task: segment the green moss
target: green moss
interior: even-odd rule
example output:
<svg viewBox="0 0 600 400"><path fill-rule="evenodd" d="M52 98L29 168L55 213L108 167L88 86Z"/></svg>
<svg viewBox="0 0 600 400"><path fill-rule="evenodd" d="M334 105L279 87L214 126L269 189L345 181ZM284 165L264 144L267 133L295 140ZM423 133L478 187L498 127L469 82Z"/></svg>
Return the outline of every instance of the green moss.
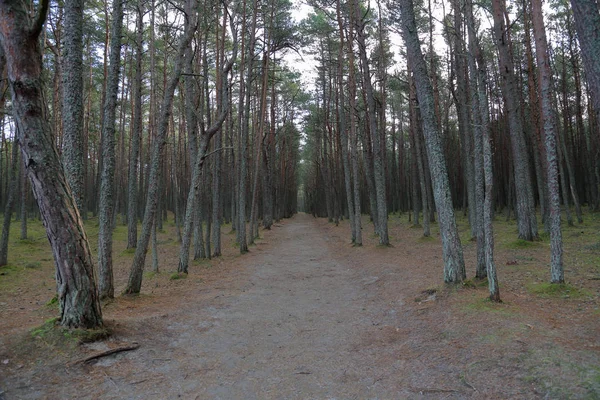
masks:
<svg viewBox="0 0 600 400"><path fill-rule="evenodd" d="M462 282L463 287L470 288L486 287L488 286L488 282L487 278L482 279L474 278L472 279L467 279Z"/></svg>
<svg viewBox="0 0 600 400"><path fill-rule="evenodd" d="M470 311L481 312L485 312L496 313L500 315L507 316L513 316L517 314L515 310L509 305L505 303L501 303L493 302L487 297L485 298L477 298L472 302L465 305L465 308Z"/></svg>
<svg viewBox="0 0 600 400"><path fill-rule="evenodd" d="M545 283L540 283L528 285L527 287L530 292L539 296L549 298L553 297L572 298L579 298L587 296L590 296L590 293L584 289L580 289L573 286L567 283L560 284L556 284L544 282Z"/></svg>
<svg viewBox="0 0 600 400"><path fill-rule="evenodd" d="M55 346L62 347L75 344L86 343L104 339L111 335L111 330L106 327L95 329L70 329L59 326L60 317L56 317L47 320L40 326L32 329L30 332L31 336L35 339L40 340L50 345Z"/></svg>
<svg viewBox="0 0 600 400"><path fill-rule="evenodd" d="M58 296L55 294L46 304L46 306L51 307L57 307L58 305Z"/></svg>
<svg viewBox="0 0 600 400"><path fill-rule="evenodd" d="M187 274L185 273L181 273L175 272L177 273L173 273L170 277L170 280L176 280L185 279L187 278Z"/></svg>
<svg viewBox="0 0 600 400"><path fill-rule="evenodd" d="M55 329L58 325L59 317L55 317L47 320L40 326L32 329L30 332L34 338L42 338L46 336Z"/></svg>
<svg viewBox="0 0 600 400"><path fill-rule="evenodd" d="M110 329L106 327L95 329L63 329L63 335L68 339L73 339L80 343L88 343L103 340L109 337L112 333Z"/></svg>

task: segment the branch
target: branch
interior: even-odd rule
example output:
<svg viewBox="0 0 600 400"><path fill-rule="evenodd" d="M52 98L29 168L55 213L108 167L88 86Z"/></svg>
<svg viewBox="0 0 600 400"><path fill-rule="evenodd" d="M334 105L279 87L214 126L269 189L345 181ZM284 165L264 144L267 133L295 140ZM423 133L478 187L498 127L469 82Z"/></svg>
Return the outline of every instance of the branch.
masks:
<svg viewBox="0 0 600 400"><path fill-rule="evenodd" d="M33 24L31 27L29 32L32 38L38 38L42 31L47 15L49 7L50 0L40 0L40 4Z"/></svg>
<svg viewBox="0 0 600 400"><path fill-rule="evenodd" d="M94 354L78 361L72 364L82 363L83 364L87 364L97 359L121 352L135 350L141 346L137 343L133 343L130 345L119 347L109 350Z"/></svg>
<svg viewBox="0 0 600 400"><path fill-rule="evenodd" d="M202 159L206 159L209 156L217 152L224 150L233 150L234 148L235 147L231 147L227 146L229 147L222 147L214 150L206 154L202 157Z"/></svg>

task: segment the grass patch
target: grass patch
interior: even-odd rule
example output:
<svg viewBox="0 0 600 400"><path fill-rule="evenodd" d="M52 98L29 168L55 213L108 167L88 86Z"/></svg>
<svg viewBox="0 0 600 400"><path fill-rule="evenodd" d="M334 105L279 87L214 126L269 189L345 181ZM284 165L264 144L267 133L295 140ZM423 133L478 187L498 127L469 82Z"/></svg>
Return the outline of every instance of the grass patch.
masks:
<svg viewBox="0 0 600 400"><path fill-rule="evenodd" d="M60 347L92 342L104 339L110 336L111 332L109 328L105 327L94 329L71 329L65 328L59 325L59 318L55 317L47 320L40 326L32 329L30 333L33 338L37 340L40 340L50 345Z"/></svg>
<svg viewBox="0 0 600 400"><path fill-rule="evenodd" d="M160 272L158 271L147 271L149 272L144 272L144 278L147 279L152 279L160 275Z"/></svg>
<svg viewBox="0 0 600 400"><path fill-rule="evenodd" d="M186 279L188 275L185 273L181 273L177 272L170 275L170 280L175 280Z"/></svg>
<svg viewBox="0 0 600 400"><path fill-rule="evenodd" d="M470 311L481 312L485 312L496 313L500 315L507 316L513 316L517 313L509 307L506 303L501 303L493 302L487 297L484 298L477 298L472 302L465 305L465 308Z"/></svg>
<svg viewBox="0 0 600 400"><path fill-rule="evenodd" d="M541 297L548 298L554 298L558 297L563 298L579 298L591 295L590 293L584 289L580 289L573 286L567 283L560 284L556 284L544 282L545 283L540 283L528 285L528 290L532 293Z"/></svg>
<svg viewBox="0 0 600 400"><path fill-rule="evenodd" d="M483 279L474 278L472 279L467 279L462 282L463 287L470 288L486 287L488 286L488 282L487 277Z"/></svg>
<svg viewBox="0 0 600 400"><path fill-rule="evenodd" d="M47 307L58 307L58 296L56 293L46 304Z"/></svg>
<svg viewBox="0 0 600 400"><path fill-rule="evenodd" d="M539 246L539 242L529 241L521 239L517 239L517 240L512 241L505 244L505 247L511 249L523 249L535 247Z"/></svg>

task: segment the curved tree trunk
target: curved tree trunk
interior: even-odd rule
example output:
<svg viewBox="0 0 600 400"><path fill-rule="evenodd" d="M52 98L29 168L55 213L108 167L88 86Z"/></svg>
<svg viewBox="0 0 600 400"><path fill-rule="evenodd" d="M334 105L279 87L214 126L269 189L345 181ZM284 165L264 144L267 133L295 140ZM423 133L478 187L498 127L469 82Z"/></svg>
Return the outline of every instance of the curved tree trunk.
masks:
<svg viewBox="0 0 600 400"><path fill-rule="evenodd" d="M180 39L173 70L166 87L158 121L158 129L153 148L148 183L148 191L142 229L135 252L127 286L124 292L126 294L138 294L141 289L145 260L158 203L160 177L162 172L162 151L167 139L168 126L172 109L174 94L182 72L185 53L192 40L195 30L195 23L191 22ZM192 22L196 20L195 15L188 15ZM161 215L156 215L156 222L160 221Z"/></svg>
<svg viewBox="0 0 600 400"><path fill-rule="evenodd" d="M41 1L35 19L31 21L29 8L26 3L16 0L0 1L0 41L7 59L9 85L12 97L13 113L17 126L18 138L34 195L38 203L40 211L53 252L56 265L56 275L61 324L68 327L85 328L96 328L102 326L102 317L97 289L95 281L91 254L82 221L65 177L48 121L43 95L42 62L42 52L39 39L48 9L48 1Z"/></svg>

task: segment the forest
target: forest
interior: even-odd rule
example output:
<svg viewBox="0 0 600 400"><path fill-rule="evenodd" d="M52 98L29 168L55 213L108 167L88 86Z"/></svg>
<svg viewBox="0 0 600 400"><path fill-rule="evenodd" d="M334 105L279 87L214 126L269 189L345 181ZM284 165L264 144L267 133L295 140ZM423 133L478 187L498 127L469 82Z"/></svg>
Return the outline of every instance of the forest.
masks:
<svg viewBox="0 0 600 400"><path fill-rule="evenodd" d="M440 282L461 286L471 274L486 285L491 302L502 301L495 259L495 225L501 221L515 221L510 239L525 243L547 242L548 263L544 280L553 285L566 285L562 235L566 227L584 226L584 218L596 220L600 207L600 5L597 0L492 1L452 0L308 0L303 4L282 0L87 0L36 1L2 0L0 6L1 135L0 162L0 205L4 212L0 251L0 267L9 264L11 222L20 223L19 239L28 240L28 226L42 220L52 251L61 326L92 329L103 327L102 304L115 296L140 294L146 270L159 271L160 233L172 225L177 239L177 274L187 275L193 262L222 257L224 235L232 232L237 251L244 255L267 230L300 212L344 226L344 236L355 249L374 236L379 247L403 246L390 237L390 221L401 217L428 239L433 234L441 240ZM114 278L115 232L122 227L129 254L127 284L117 292ZM464 260L465 239L477 248L473 266ZM457 221L468 221L468 234L462 236ZM90 243L89 224L97 230L97 243Z"/></svg>
<svg viewBox="0 0 600 400"><path fill-rule="evenodd" d="M176 359L183 364L162 369L173 383L189 376L188 366L198 362L205 381L221 387L228 373L247 384L285 374L293 381L252 392L235 384L222 398L286 398L305 397L414 398L417 394L509 398L592 398L600 392L598 357L600 178L600 3L596 0L473 1L469 0L126 0L0 0L0 208L3 212L0 246L0 326L10 334L0 338L0 374L12 377L8 389L50 391L47 380L63 368L42 369L38 360L14 365L15 354L60 357L77 351L50 344L48 324L32 329L33 344L12 336L50 313L62 339L85 332L114 333L110 349L79 361L83 365L119 352L134 352L127 364L85 375L91 381L46 392L50 397L68 397L87 384L92 397L115 392L117 397L150 396L161 377L134 376L139 369ZM221 398L222 392L165 387L161 398L203 393L206 398ZM256 355L279 354L266 376L246 375L268 361ZM385 381L402 366L409 381ZM227 372L211 375L225 353ZM141 340L120 347L115 338ZM403 353L422 364L400 362ZM181 344L189 354L180 354L174 344ZM399 353L394 365L385 358Z"/></svg>

